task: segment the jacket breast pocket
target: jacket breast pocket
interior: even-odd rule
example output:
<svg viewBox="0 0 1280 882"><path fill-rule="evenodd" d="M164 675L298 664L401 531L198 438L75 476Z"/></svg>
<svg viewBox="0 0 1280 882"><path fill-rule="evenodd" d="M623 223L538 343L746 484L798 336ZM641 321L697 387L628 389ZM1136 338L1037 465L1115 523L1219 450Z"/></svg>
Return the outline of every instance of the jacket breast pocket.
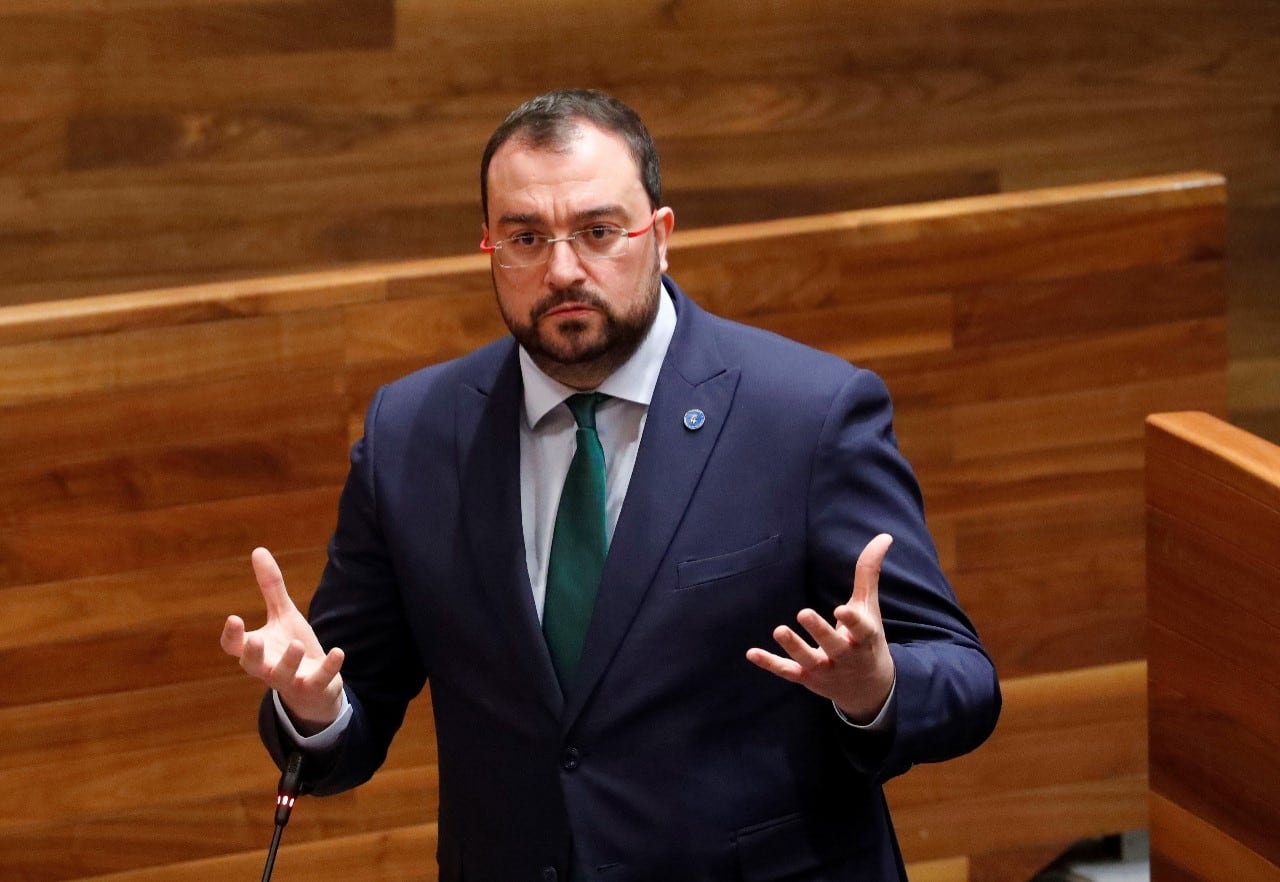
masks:
<svg viewBox="0 0 1280 882"><path fill-rule="evenodd" d="M738 550L705 558L680 562L677 567L677 590L688 589L727 579L769 566L780 560L782 544L780 535L776 534L762 541Z"/></svg>

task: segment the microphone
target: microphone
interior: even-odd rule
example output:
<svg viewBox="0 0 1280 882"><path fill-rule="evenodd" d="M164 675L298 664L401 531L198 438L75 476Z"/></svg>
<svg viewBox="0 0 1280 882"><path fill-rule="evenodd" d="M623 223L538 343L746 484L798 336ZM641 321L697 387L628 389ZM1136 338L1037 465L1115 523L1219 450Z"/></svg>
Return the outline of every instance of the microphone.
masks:
<svg viewBox="0 0 1280 882"><path fill-rule="evenodd" d="M298 797L302 782L303 754L298 751L292 751L289 756L279 782L276 800L275 827L261 882L269 882L283 831L289 820L292 809Z"/></svg>
<svg viewBox="0 0 1280 882"><path fill-rule="evenodd" d="M294 804L299 795L302 779L303 754L295 750L289 756L278 786L277 807L275 818L276 825L282 827L287 824Z"/></svg>

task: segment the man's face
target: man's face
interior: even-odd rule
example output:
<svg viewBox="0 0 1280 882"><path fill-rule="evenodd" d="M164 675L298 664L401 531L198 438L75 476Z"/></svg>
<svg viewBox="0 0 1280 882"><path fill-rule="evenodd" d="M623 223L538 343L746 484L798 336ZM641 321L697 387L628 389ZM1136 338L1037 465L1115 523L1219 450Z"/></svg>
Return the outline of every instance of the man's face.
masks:
<svg viewBox="0 0 1280 882"><path fill-rule="evenodd" d="M651 231L628 241L626 253L615 259L581 259L570 242L555 243L546 264L509 269L493 263L493 279L499 307L510 331L546 373L575 388L593 388L636 351L657 312L661 273L666 269L667 240L674 222L670 208L661 208ZM517 136L501 146L493 156L488 171L488 221L484 231L490 243L528 232L558 237L604 222L632 230L645 227L653 213L637 167L623 139L583 122L564 151L533 148Z"/></svg>

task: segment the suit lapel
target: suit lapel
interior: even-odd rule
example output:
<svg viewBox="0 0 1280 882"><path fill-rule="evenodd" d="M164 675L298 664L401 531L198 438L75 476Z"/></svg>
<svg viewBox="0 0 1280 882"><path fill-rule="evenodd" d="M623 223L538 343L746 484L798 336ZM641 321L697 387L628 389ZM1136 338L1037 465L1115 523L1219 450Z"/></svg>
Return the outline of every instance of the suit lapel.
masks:
<svg viewBox="0 0 1280 882"><path fill-rule="evenodd" d="M582 709L623 639L651 586L730 411L740 371L726 367L718 354L707 316L666 279L675 294L677 327L657 382L632 476L608 555L577 678L568 696L564 726L567 730ZM685 427L685 414L700 409L706 420L696 430Z"/></svg>
<svg viewBox="0 0 1280 882"><path fill-rule="evenodd" d="M558 716L564 702L540 628L530 586L524 548L521 515L518 421L521 417L521 380L514 343L492 377L472 386L459 387L457 440L461 476L463 525L480 589L486 596L481 608L490 613L494 628L507 631L503 639L513 651L512 668L529 672L530 686Z"/></svg>

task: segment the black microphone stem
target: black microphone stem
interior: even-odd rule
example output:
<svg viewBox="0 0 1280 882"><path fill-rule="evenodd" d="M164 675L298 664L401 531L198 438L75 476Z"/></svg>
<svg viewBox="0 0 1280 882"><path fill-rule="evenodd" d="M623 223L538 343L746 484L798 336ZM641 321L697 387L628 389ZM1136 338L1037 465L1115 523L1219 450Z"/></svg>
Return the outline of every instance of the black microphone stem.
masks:
<svg viewBox="0 0 1280 882"><path fill-rule="evenodd" d="M287 824L293 807L301 789L303 756L300 752L294 751L289 756L278 786L278 791L276 800L275 827L261 882L269 882L273 869L277 852L284 828Z"/></svg>
<svg viewBox="0 0 1280 882"><path fill-rule="evenodd" d="M262 882L269 882L274 866L277 851L283 832L283 825L277 824L275 827L262 877Z"/></svg>

